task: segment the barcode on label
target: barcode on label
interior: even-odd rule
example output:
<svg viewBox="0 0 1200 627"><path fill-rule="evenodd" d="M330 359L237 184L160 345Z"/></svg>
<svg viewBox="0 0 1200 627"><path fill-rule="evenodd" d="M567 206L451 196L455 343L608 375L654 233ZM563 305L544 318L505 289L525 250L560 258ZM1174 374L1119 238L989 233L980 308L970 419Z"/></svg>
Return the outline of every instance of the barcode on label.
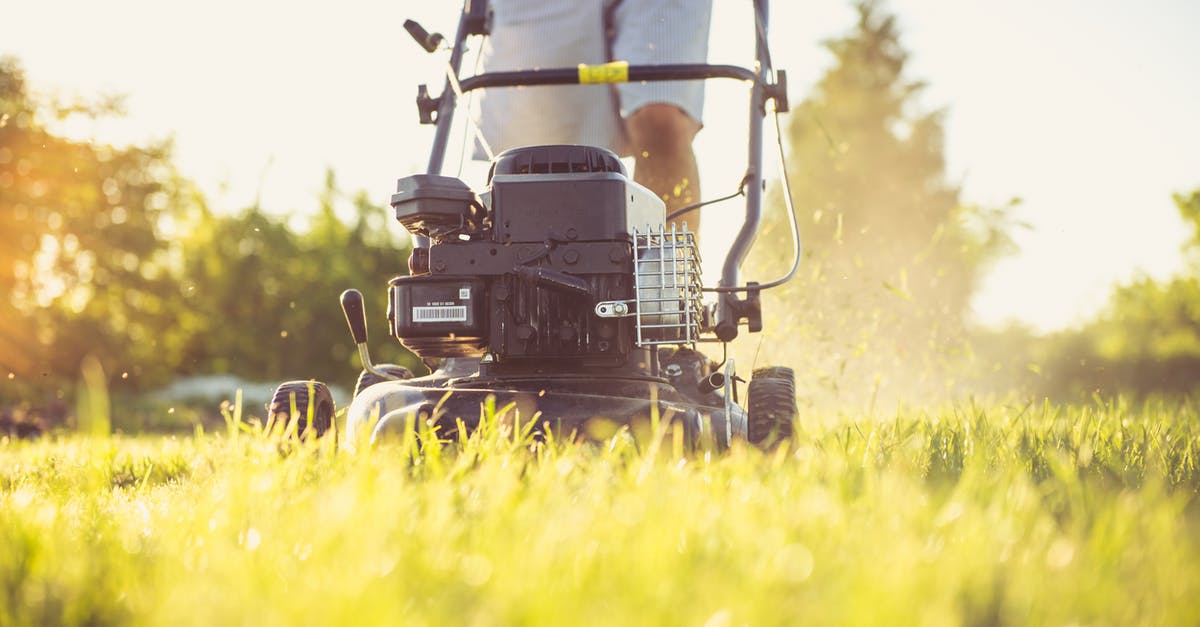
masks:
<svg viewBox="0 0 1200 627"><path fill-rule="evenodd" d="M465 322L467 319L467 308L464 306L449 306L445 307L412 307L412 320L414 323L423 322Z"/></svg>

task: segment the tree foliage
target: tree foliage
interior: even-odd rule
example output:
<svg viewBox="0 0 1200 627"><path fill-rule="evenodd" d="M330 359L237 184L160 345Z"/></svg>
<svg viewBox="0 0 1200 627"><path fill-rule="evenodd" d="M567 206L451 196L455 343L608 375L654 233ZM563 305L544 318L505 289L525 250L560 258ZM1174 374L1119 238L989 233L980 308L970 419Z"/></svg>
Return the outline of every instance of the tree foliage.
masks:
<svg viewBox="0 0 1200 627"><path fill-rule="evenodd" d="M869 1L856 4L858 20L850 33L825 44L835 61L808 97L793 110L787 132L790 142L789 175L806 247L802 276L766 297L769 323L795 340L763 348L767 360L795 363L840 392L888 387L907 395L920 385L940 387L948 372L938 365L959 352L970 299L988 262L1008 247L1006 210L965 206L945 173L943 111L923 111L918 101L923 85L905 77L907 59L894 18ZM769 211L751 265L757 275L774 276L787 268L788 228L782 211Z"/></svg>
<svg viewBox="0 0 1200 627"><path fill-rule="evenodd" d="M191 225L181 243L183 267L181 286L190 318L205 330L189 334L178 353L181 373L233 372L261 380L315 378L349 386L357 374L357 359L338 300L339 293L352 286L363 290L368 314L376 322L374 340L379 355L386 326L386 280L406 270L406 252L395 234L402 229L387 222L387 212L360 194L351 201L355 220L347 225L334 210L341 195L330 171L316 215L305 230L297 231L255 206L233 215L216 215L203 205L187 222ZM409 366L417 365L411 354L399 358Z"/></svg>
<svg viewBox="0 0 1200 627"><path fill-rule="evenodd" d="M997 391L1022 390L1051 398L1073 400L1094 395L1144 397L1157 394L1188 395L1200 390L1200 213L1200 188L1191 193L1174 195L1176 207L1193 235L1182 247L1187 264L1183 273L1163 282L1144 276L1114 288L1105 307L1093 320L1079 327L1041 336L1026 328L1015 326L998 330L976 330L973 341L978 363L986 365L983 383Z"/></svg>
<svg viewBox="0 0 1200 627"><path fill-rule="evenodd" d="M112 105L79 105L58 109L38 102L29 94L23 73L13 58L0 59L0 218L0 230L5 240L0 249L0 367L15 385L46 380L57 382L77 375L80 361L88 353L98 356L111 372L142 373L158 353L158 332L170 325L174 290L168 262L168 246L156 229L170 202L174 174L167 144L116 148L58 137L47 129L48 122L74 115L96 116L114 113Z"/></svg>
<svg viewBox="0 0 1200 627"><path fill-rule="evenodd" d="M0 60L0 332L0 402L70 396L84 357L96 357L118 391L151 389L183 374L236 374L255 381L313 377L351 386L358 369L337 297L347 287L359 287L366 294L368 310L383 319L387 279L406 270L404 243L384 208L373 204L362 194L351 198L339 191L330 172L315 215L305 223L293 211L282 215L253 206L239 213L215 210L172 165L169 144L115 147L65 138L52 132L53 121L74 115L99 116L120 113L112 104L52 106L32 96L16 60ZM414 367L416 361L397 347L389 357Z"/></svg>
<svg viewBox="0 0 1200 627"><path fill-rule="evenodd" d="M1139 395L1158 393L1189 394L1200 388L1200 192L1200 187L1189 194L1176 194L1174 198L1177 209L1192 233L1182 251L1188 263L1182 274L1164 282L1144 277L1115 288L1104 311L1093 321L1081 329L1062 332L1047 340L1038 358L1045 364L1034 383L1045 394L1058 396L1082 393L1128 393Z"/></svg>

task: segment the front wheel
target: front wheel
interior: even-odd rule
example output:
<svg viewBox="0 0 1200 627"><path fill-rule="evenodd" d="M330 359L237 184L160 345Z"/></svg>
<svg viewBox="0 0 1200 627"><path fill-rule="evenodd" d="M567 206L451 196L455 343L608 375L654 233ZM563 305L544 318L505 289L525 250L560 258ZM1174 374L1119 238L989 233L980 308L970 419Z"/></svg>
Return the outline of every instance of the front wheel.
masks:
<svg viewBox="0 0 1200 627"><path fill-rule="evenodd" d="M757 446L763 446L782 439L791 438L793 431L793 424L798 415L797 409L794 373L790 368L775 367L758 369L753 374L747 393L747 434L749 442Z"/></svg>
<svg viewBox="0 0 1200 627"><path fill-rule="evenodd" d="M268 411L273 424L288 424L292 419L297 421L297 434L303 438L311 429L314 436L320 437L334 426L335 407L331 392L326 384L318 381L289 381L278 386L268 406Z"/></svg>

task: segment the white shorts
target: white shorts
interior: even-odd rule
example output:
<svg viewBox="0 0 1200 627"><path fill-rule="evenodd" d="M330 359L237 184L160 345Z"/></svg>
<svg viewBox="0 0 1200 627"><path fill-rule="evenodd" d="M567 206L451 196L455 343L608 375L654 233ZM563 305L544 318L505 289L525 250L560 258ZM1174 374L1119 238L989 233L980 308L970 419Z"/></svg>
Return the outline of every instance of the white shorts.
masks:
<svg viewBox="0 0 1200 627"><path fill-rule="evenodd" d="M491 34L485 39L481 72L577 66L619 60L635 64L706 63L712 0L491 0L494 16ZM704 81L674 81L666 82L485 89L476 120L494 153L518 146L545 144L578 144L604 146L624 155L629 154L623 119L648 103L674 104L696 120L701 120L704 97ZM606 13L611 15L610 30L606 33Z"/></svg>

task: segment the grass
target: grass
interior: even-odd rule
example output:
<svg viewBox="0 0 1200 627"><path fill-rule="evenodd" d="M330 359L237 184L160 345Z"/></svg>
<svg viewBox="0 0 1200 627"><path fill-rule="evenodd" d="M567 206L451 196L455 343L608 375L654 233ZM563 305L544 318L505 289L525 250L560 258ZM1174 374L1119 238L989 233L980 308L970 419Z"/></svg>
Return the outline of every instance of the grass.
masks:
<svg viewBox="0 0 1200 627"><path fill-rule="evenodd" d="M722 455L687 454L666 427L639 442L622 433L600 447L515 435L505 414L492 419L468 440L432 446L430 433L361 455L334 454L330 439L294 447L236 421L226 433L177 438L67 437L0 444L0 624L427 624L846 625L1200 624L1200 423L1191 404L1156 402L1133 406L1118 402L1088 406L962 405L937 411L901 410L890 416L847 416L806 421L793 446L763 453L741 447Z"/></svg>

